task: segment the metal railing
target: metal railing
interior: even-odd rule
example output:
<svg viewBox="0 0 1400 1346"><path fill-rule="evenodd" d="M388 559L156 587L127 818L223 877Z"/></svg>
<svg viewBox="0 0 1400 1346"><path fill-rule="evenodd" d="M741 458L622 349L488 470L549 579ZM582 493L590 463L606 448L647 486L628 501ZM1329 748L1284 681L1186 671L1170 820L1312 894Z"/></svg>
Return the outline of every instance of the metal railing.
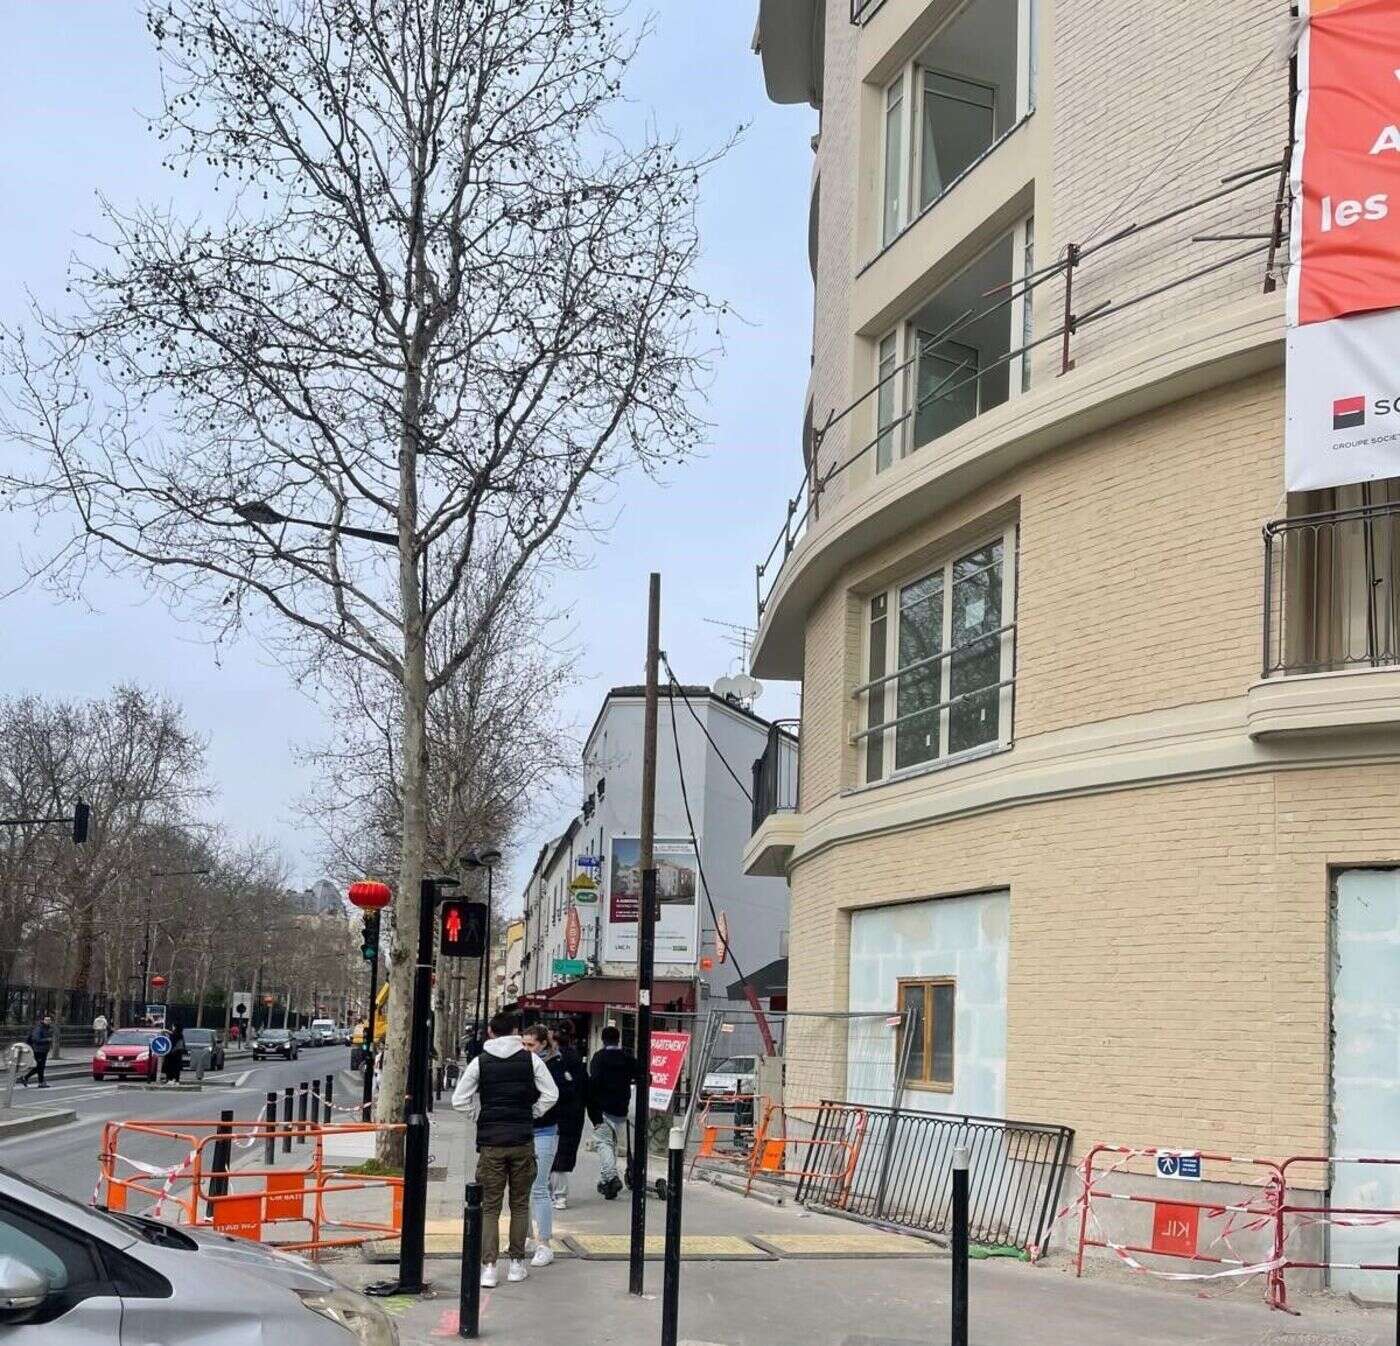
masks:
<svg viewBox="0 0 1400 1346"><path fill-rule="evenodd" d="M1400 501L1274 520L1264 525L1263 677L1282 676L1393 666L1400 662Z"/></svg>
<svg viewBox="0 0 1400 1346"><path fill-rule="evenodd" d="M1069 1127L948 1113L934 1113L829 1102L823 1104L812 1135L816 1142L845 1132L848 1112L856 1108L866 1116L866 1133L860 1162L852 1174L831 1166L801 1179L796 1198L802 1204L932 1233L948 1233L951 1221L951 1176L954 1149L966 1146L970 1152L971 1238L982 1245L1040 1249L1059 1201L1075 1134Z"/></svg>
<svg viewBox="0 0 1400 1346"><path fill-rule="evenodd" d="M853 25L862 26L884 4L886 0L851 0L850 20Z"/></svg>
<svg viewBox="0 0 1400 1346"><path fill-rule="evenodd" d="M764 752L753 764L752 831L756 833L769 815L781 811L794 811L798 809L799 745L800 720L775 720L770 726Z"/></svg>

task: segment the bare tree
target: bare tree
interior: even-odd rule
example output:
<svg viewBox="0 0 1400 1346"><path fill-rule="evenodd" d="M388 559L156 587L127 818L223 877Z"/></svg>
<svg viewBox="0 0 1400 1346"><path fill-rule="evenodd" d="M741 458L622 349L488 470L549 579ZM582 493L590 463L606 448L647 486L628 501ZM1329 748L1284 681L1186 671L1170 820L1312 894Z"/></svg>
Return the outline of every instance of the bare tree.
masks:
<svg viewBox="0 0 1400 1346"><path fill-rule="evenodd" d="M703 166L649 129L624 134L610 122L635 45L611 0L170 0L147 15L163 66L163 107L150 121L174 173L210 176L232 202L221 222L153 208L105 206L106 254L73 268L74 318L36 312L30 333L3 332L6 431L29 451L0 477L19 504L64 511L75 533L44 571L52 584L78 583L87 564L144 569L179 609L234 627L254 605L280 616L290 656L309 659L321 641L381 671L402 689L402 827L397 906L401 925L413 929L424 862L427 702L457 674L520 579L568 546L598 490L631 464L654 470L692 450L702 431L695 388L705 366L697 331L713 307L693 281L698 251L693 207ZM428 672L427 634L488 557L496 583L435 673ZM407 1034L389 1040L380 1117L402 1116ZM396 1024L407 1027L412 961L400 946L389 964ZM427 552L447 559L445 583L425 595L418 579ZM392 567L355 529L387 534L399 552Z"/></svg>

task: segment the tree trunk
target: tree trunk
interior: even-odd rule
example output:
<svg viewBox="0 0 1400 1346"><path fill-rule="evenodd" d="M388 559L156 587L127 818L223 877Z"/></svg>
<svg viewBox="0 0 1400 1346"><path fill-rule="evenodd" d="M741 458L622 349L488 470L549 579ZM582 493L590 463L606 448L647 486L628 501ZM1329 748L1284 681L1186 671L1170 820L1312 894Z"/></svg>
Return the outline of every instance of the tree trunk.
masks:
<svg viewBox="0 0 1400 1346"><path fill-rule="evenodd" d="M95 924L96 900L86 903L81 909L76 935L77 953L77 963L71 985L73 990L79 992L88 992L91 988L93 958L92 953L95 940Z"/></svg>

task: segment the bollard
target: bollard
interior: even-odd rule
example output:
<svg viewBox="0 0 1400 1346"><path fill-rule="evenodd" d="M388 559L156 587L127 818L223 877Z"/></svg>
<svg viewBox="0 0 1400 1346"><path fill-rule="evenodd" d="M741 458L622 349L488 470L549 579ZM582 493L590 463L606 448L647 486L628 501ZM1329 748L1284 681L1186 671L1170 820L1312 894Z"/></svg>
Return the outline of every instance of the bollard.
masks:
<svg viewBox="0 0 1400 1346"><path fill-rule="evenodd" d="M309 1119L313 1126L320 1123L323 1115L321 1090L323 1085L318 1077L310 1082L311 1098L310 1102Z"/></svg>
<svg viewBox="0 0 1400 1346"><path fill-rule="evenodd" d="M309 1090L307 1081L303 1080L299 1083L297 1113L298 1129L297 1144L305 1144L307 1138L305 1125L308 1119Z"/></svg>
<svg viewBox="0 0 1400 1346"><path fill-rule="evenodd" d="M230 1166L232 1126L234 1115L233 1110L221 1110L220 1123L216 1131L217 1139L213 1148L211 1171L215 1176L211 1177L208 1186L208 1199L206 1203L206 1216L212 1219L215 1209L215 1198L228 1195L228 1179L226 1175Z"/></svg>
<svg viewBox="0 0 1400 1346"><path fill-rule="evenodd" d="M951 1264L951 1346L968 1346L969 1206L969 1149L965 1146L957 1146L952 1153L952 1221L950 1246Z"/></svg>
<svg viewBox="0 0 1400 1346"><path fill-rule="evenodd" d="M22 1054L21 1044L16 1043L11 1046L9 1053L10 1065L6 1083L6 1089L4 1106L7 1110L12 1106L13 1094L19 1071L19 1065Z"/></svg>
<svg viewBox="0 0 1400 1346"><path fill-rule="evenodd" d="M665 1221L663 1303L662 1311L662 1346L677 1346L681 1264L682 1196L684 1177L684 1129L678 1126L672 1128L669 1135L667 1197Z"/></svg>
<svg viewBox="0 0 1400 1346"><path fill-rule="evenodd" d="M333 1122L333 1106L334 1076L331 1072L324 1077L323 1098L324 1110L323 1119L326 1124Z"/></svg>
<svg viewBox="0 0 1400 1346"><path fill-rule="evenodd" d="M294 1110L293 1097L294 1093L293 1086L286 1086L284 1090L283 1103L283 1122L284 1126L283 1141L283 1154L290 1154L292 1146L292 1126Z"/></svg>
<svg viewBox="0 0 1400 1346"><path fill-rule="evenodd" d="M275 1129L277 1121L277 1095L275 1090L269 1090L266 1095L265 1110L267 1132L264 1145L264 1161L266 1166L271 1166L275 1163L276 1149Z"/></svg>
<svg viewBox="0 0 1400 1346"><path fill-rule="evenodd" d="M479 1336L481 1258L482 1250L482 1186L469 1181L465 1188L465 1209L459 1307L459 1337L473 1339Z"/></svg>

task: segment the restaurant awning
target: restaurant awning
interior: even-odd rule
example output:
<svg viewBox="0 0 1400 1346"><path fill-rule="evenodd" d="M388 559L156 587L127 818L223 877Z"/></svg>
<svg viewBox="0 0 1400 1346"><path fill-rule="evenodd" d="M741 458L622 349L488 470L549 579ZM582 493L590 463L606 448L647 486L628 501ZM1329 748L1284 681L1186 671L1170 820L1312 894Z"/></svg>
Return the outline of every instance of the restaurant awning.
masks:
<svg viewBox="0 0 1400 1346"><path fill-rule="evenodd" d="M522 995L519 1001L521 1008L571 1014L597 1013L613 1007L628 1008L636 1005L636 984L634 980L620 977L589 976L540 991ZM694 1009L694 982L667 980L656 982L653 991L653 1009L661 1013L678 1000L684 1010Z"/></svg>

